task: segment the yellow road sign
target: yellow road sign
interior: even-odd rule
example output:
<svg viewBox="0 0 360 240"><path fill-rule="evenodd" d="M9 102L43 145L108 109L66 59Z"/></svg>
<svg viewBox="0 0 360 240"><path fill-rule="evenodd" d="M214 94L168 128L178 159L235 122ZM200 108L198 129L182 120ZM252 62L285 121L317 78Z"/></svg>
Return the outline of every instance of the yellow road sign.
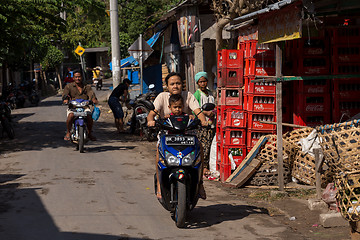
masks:
<svg viewBox="0 0 360 240"><path fill-rule="evenodd" d="M79 55L80 57L85 51L85 49L79 45L75 50L75 53Z"/></svg>

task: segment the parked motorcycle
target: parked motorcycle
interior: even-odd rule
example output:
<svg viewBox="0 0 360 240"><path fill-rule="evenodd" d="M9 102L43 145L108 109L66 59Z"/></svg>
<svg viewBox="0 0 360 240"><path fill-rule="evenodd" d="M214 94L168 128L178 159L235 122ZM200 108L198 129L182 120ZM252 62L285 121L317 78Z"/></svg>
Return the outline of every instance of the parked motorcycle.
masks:
<svg viewBox="0 0 360 240"><path fill-rule="evenodd" d="M145 94L142 94L136 97L134 101L130 104L134 110L133 113L131 120L131 124L130 129L131 133L134 133L138 131L140 135L143 135L148 141L152 141L156 140L157 132L157 130L153 128L148 128L147 125L147 117L150 111L151 110L147 107L150 102L152 103L155 99L158 94L155 90L155 85L150 83L149 88L149 92Z"/></svg>
<svg viewBox="0 0 360 240"><path fill-rule="evenodd" d="M171 115L169 119L159 119L155 122L160 126L160 141L158 146L159 156L157 165L159 170L159 178L161 189L162 199L160 202L164 208L170 211L177 227L181 228L185 226L186 219L189 212L196 206L199 196L198 192L200 182L202 178L202 167L200 143L196 136L196 133L192 133L188 130L193 130L199 127L200 121L197 117L193 120L184 115L178 116ZM205 103L201 109L208 111L214 109L215 105L210 103ZM157 178L155 173L154 182L156 192L157 186ZM154 110L154 104L148 104L150 110ZM168 130L172 133L168 135L164 130Z"/></svg>
<svg viewBox="0 0 360 240"><path fill-rule="evenodd" d="M2 133L6 132L8 136L10 139L14 139L15 135L15 132L12 126L11 121L11 110L9 106L6 102L0 102L0 119L3 130Z"/></svg>
<svg viewBox="0 0 360 240"><path fill-rule="evenodd" d="M74 120L72 124L72 128L70 134L70 141L76 145L76 150L79 150L81 154L82 153L84 152L84 146L87 141L88 143L87 120L87 116L92 113L84 110L89 107L92 103L88 100L81 99L77 99L75 100L71 100L69 103L69 108L73 111L74 115Z"/></svg>
<svg viewBox="0 0 360 240"><path fill-rule="evenodd" d="M101 89L103 85L103 80L101 79L93 79L93 83L95 84L96 90L101 90Z"/></svg>

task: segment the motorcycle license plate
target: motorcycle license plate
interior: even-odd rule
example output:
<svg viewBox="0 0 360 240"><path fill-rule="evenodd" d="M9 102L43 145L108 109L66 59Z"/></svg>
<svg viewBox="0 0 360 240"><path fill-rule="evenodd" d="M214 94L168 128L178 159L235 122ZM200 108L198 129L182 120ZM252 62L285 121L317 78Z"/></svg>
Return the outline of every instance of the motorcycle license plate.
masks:
<svg viewBox="0 0 360 240"><path fill-rule="evenodd" d="M168 145L195 145L195 137L193 136L166 136L165 139L165 144Z"/></svg>
<svg viewBox="0 0 360 240"><path fill-rule="evenodd" d="M86 112L74 112L74 116L83 116L84 117L88 115L88 113Z"/></svg>

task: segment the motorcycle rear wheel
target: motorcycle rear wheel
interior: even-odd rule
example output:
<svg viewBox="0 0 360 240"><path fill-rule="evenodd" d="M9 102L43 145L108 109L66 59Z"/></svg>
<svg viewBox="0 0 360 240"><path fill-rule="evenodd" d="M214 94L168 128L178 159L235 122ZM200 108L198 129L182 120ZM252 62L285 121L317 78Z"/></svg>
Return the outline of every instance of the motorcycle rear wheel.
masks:
<svg viewBox="0 0 360 240"><path fill-rule="evenodd" d="M187 212L186 203L186 187L185 183L178 181L177 186L177 204L175 210L175 218L176 226L179 228L183 228L185 225L186 216Z"/></svg>
<svg viewBox="0 0 360 240"><path fill-rule="evenodd" d="M5 131L10 139L14 139L15 137L15 133L13 128L11 124L7 118L4 118L1 123L2 123L3 130Z"/></svg>
<svg viewBox="0 0 360 240"><path fill-rule="evenodd" d="M84 151L84 126L79 126L79 140L78 144L80 153L83 153Z"/></svg>

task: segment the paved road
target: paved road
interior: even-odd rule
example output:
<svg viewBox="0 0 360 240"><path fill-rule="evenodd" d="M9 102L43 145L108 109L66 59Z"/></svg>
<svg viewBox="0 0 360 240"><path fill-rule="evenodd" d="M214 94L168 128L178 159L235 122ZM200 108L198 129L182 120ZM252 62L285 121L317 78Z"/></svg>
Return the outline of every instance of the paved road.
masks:
<svg viewBox="0 0 360 240"><path fill-rule="evenodd" d="M61 106L60 96L44 99L39 107L30 107L14 111L17 138L13 141L0 139L2 150L0 157L0 240L93 240L140 239L284 239L288 238L301 239L286 227L277 222L267 214L266 210L249 205L239 200L211 182L205 182L209 200L200 200L198 205L192 212L186 229L177 229L168 212L162 208L154 196L152 160L155 152L154 143L144 142L133 136L116 134L111 117L107 115L105 108L102 116L95 126L95 131L98 141L87 144L85 153L79 154L70 143L63 140L65 128L65 106Z"/></svg>

